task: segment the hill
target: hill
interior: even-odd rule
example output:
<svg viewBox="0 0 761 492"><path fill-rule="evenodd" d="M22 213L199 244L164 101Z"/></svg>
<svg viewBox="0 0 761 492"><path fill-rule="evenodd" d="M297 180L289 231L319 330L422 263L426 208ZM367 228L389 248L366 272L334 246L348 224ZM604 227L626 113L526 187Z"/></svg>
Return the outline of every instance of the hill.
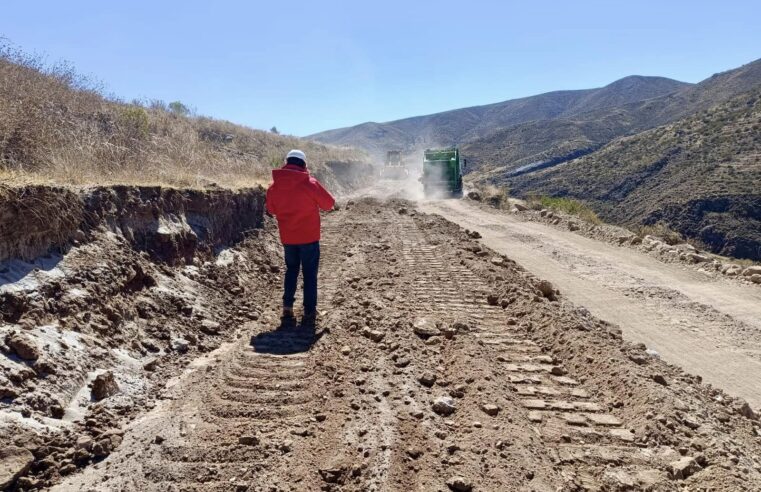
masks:
<svg viewBox="0 0 761 492"><path fill-rule="evenodd" d="M182 103L166 104L160 101L127 103L105 96L99 85L79 75L68 65L45 66L39 59L0 45L0 179L6 183L36 181L81 185L90 184L155 184L190 187L214 184L237 187L269 182L270 169L281 162L289 148L300 147L307 153L313 171L334 186L342 185L333 169L335 163L345 170L346 164L365 157L354 149L340 148L257 130L210 118L193 116Z"/></svg>
<svg viewBox="0 0 761 492"><path fill-rule="evenodd" d="M326 131L307 137L314 140L335 145L353 145L381 155L388 149L397 148L407 150L419 149L429 146L440 146L458 144L487 136L495 130L531 122L573 117L577 115L594 111L605 111L622 105L636 103L672 93L690 85L685 83L661 77L630 76L597 89L552 92L493 104L466 108L383 123L368 122L352 127Z"/></svg>
<svg viewBox="0 0 761 492"><path fill-rule="evenodd" d="M701 242L714 252L742 258L761 259L761 87L690 117L631 136L618 138L601 149L553 168L505 179L490 179L506 183L518 194L535 193L576 198L586 201L606 220L629 225L664 223L685 236ZM713 97L709 91L701 91L703 102Z"/></svg>

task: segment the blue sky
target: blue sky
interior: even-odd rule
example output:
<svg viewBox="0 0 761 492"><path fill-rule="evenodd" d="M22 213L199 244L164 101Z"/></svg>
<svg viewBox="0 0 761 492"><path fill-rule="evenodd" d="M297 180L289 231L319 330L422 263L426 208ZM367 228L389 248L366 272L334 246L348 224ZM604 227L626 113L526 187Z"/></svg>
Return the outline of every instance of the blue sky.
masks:
<svg viewBox="0 0 761 492"><path fill-rule="evenodd" d="M554 90L597 87L631 74L658 75L694 82L761 57L761 1L540 1L336 1L133 1L126 2L5 0L0 18L0 34L22 49L44 54L52 61L64 59L103 82L111 93L125 99L142 98L184 101L200 113L268 130L274 124L283 132L298 135L369 121L382 121L520 97Z"/></svg>

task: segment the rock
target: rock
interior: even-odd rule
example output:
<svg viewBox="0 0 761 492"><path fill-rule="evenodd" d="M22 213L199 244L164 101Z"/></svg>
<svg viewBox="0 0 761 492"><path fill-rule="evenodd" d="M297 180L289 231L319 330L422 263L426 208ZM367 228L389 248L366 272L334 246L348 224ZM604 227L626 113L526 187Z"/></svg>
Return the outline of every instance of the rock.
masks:
<svg viewBox="0 0 761 492"><path fill-rule="evenodd" d="M327 483L341 483L346 470L342 467L335 467L337 468L332 468L318 469L319 473L323 480Z"/></svg>
<svg viewBox="0 0 761 492"><path fill-rule="evenodd" d="M505 265L505 260L503 257L495 256L490 261L493 265L497 266L501 266L500 267Z"/></svg>
<svg viewBox="0 0 761 492"><path fill-rule="evenodd" d="M204 319L201 323L200 330L204 333L210 335L218 335L220 332L220 324L212 320Z"/></svg>
<svg viewBox="0 0 761 492"><path fill-rule="evenodd" d="M17 390L12 387L8 386L0 386L0 399L4 399L7 398L12 400L19 396L19 394Z"/></svg>
<svg viewBox="0 0 761 492"><path fill-rule="evenodd" d="M529 210L529 207L524 204L519 202L515 202L514 204L514 208L518 211L521 212Z"/></svg>
<svg viewBox="0 0 761 492"><path fill-rule="evenodd" d="M6 345L20 358L26 360L36 360L41 356L40 351L34 340L24 334L14 333L7 336L5 340Z"/></svg>
<svg viewBox="0 0 761 492"><path fill-rule="evenodd" d="M707 262L710 260L707 256L696 253L688 253L686 256L687 259L693 263L700 263Z"/></svg>
<svg viewBox="0 0 761 492"><path fill-rule="evenodd" d="M154 438L153 443L158 445L162 444L165 440L165 438L164 437L160 435L156 435Z"/></svg>
<svg viewBox="0 0 761 492"><path fill-rule="evenodd" d="M477 201L482 201L482 197L479 192L474 191L470 191L472 192L468 192L467 196L470 200Z"/></svg>
<svg viewBox="0 0 761 492"><path fill-rule="evenodd" d="M52 418L58 419L62 419L65 414L65 410L62 405L55 403L49 406L49 412Z"/></svg>
<svg viewBox="0 0 761 492"><path fill-rule="evenodd" d="M4 490L14 483L17 479L28 471L34 461L34 457L30 451L24 448L13 446L6 446L0 449L0 489Z"/></svg>
<svg viewBox="0 0 761 492"><path fill-rule="evenodd" d="M377 330L372 330L368 327L362 328L361 334L367 338L375 342L380 342L385 337L385 333Z"/></svg>
<svg viewBox="0 0 761 492"><path fill-rule="evenodd" d="M629 355L629 359L639 365L643 365L647 364L648 360L646 356L638 353L634 353L636 354L631 354Z"/></svg>
<svg viewBox="0 0 761 492"><path fill-rule="evenodd" d="M446 485L448 486L450 490L457 492L468 492L472 491L473 487L472 483L464 477L460 476L454 476L446 481Z"/></svg>
<svg viewBox="0 0 761 492"><path fill-rule="evenodd" d="M425 338L441 335L441 331L434 322L427 318L418 318L413 324L413 332L419 336Z"/></svg>
<svg viewBox="0 0 761 492"><path fill-rule="evenodd" d="M481 408L486 414L490 416L497 416L500 410L500 407L494 404L482 404Z"/></svg>
<svg viewBox="0 0 761 492"><path fill-rule="evenodd" d="M742 271L742 267L738 265L732 264L730 264L725 266L722 270L722 274L729 276L735 276L739 275Z"/></svg>
<svg viewBox="0 0 761 492"><path fill-rule="evenodd" d="M244 436L240 436L238 440L239 444L249 446L257 446L260 442L259 438L257 436L253 435L242 435Z"/></svg>
<svg viewBox="0 0 761 492"><path fill-rule="evenodd" d="M578 231L580 228L578 224L574 222L569 222L568 225L568 229L571 231Z"/></svg>
<svg viewBox="0 0 761 492"><path fill-rule="evenodd" d="M417 447L410 447L405 450L406 454L412 458L412 459L416 459L423 455L423 451L419 448Z"/></svg>
<svg viewBox="0 0 761 492"><path fill-rule="evenodd" d="M190 343L189 341L183 338L173 338L170 343L171 349L179 353L185 353L188 351Z"/></svg>
<svg viewBox="0 0 761 492"><path fill-rule="evenodd" d="M418 378L418 380L422 385L430 388L434 385L437 379L437 376L433 373L425 373Z"/></svg>
<svg viewBox="0 0 761 492"><path fill-rule="evenodd" d="M95 401L99 401L114 395L120 391L114 377L113 372L109 371L98 375L92 383L91 393L92 397Z"/></svg>
<svg viewBox="0 0 761 492"><path fill-rule="evenodd" d="M402 207L398 209L398 214L403 215L409 214L408 213L408 209L404 207Z"/></svg>
<svg viewBox="0 0 761 492"><path fill-rule="evenodd" d="M103 458L111 454L111 453L121 442L121 436L113 435L113 436L101 439L94 443L91 450L92 454L95 458Z"/></svg>
<svg viewBox="0 0 761 492"><path fill-rule="evenodd" d="M761 275L761 265L756 265L745 268L742 272L742 276L744 276Z"/></svg>
<svg viewBox="0 0 761 492"><path fill-rule="evenodd" d="M541 292L544 297L553 300L555 297L555 291L554 287L552 283L546 280L540 280L536 286L539 291Z"/></svg>
<svg viewBox="0 0 761 492"><path fill-rule="evenodd" d="M694 458L687 456L677 461L670 463L668 467L669 473L673 479L682 480L687 478L701 469L700 465L698 463Z"/></svg>
<svg viewBox="0 0 761 492"><path fill-rule="evenodd" d="M499 304L499 298L500 297L495 294L491 294L487 295L487 303L492 306L495 306Z"/></svg>
<svg viewBox="0 0 761 492"><path fill-rule="evenodd" d="M754 420L758 420L758 415L750 406L746 401L740 400L737 404L735 409L737 413L749 419Z"/></svg>
<svg viewBox="0 0 761 492"><path fill-rule="evenodd" d="M664 386L668 386L669 384L668 382L662 374L655 374L651 376L651 377L653 381Z"/></svg>
<svg viewBox="0 0 761 492"><path fill-rule="evenodd" d="M158 359L155 358L150 360L143 365L143 369L147 371L151 372L156 370L158 365Z"/></svg>
<svg viewBox="0 0 761 492"><path fill-rule="evenodd" d="M749 280L753 283L757 284L761 284L761 274L755 274L750 276Z"/></svg>
<svg viewBox="0 0 761 492"><path fill-rule="evenodd" d="M349 346L345 345L340 350L341 353L346 356L350 354L352 350L351 349Z"/></svg>
<svg viewBox="0 0 761 492"><path fill-rule="evenodd" d="M448 416L454 413L456 409L456 405L454 399L448 396L441 396L435 400L432 406L433 411L437 414L443 416Z"/></svg>
<svg viewBox="0 0 761 492"><path fill-rule="evenodd" d="M468 231L467 234L470 238L475 239L479 239L482 237L480 233L476 231Z"/></svg>

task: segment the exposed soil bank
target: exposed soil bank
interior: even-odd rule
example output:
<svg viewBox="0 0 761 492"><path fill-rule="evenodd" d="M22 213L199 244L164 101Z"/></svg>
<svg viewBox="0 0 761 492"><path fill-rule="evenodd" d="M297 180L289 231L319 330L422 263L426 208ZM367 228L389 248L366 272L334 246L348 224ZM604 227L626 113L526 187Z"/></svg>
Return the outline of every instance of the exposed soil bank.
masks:
<svg viewBox="0 0 761 492"><path fill-rule="evenodd" d="M0 242L3 259L0 280L0 448L21 450L0 457L1 489L15 480L17 488L26 490L48 486L62 476L108 455L121 442L121 423L149 407L164 383L195 355L215 349L244 322L258 318L277 276L280 252L274 235L263 231L263 190L180 190L149 187L100 187L74 190L35 186L5 191L1 203Z"/></svg>
<svg viewBox="0 0 761 492"><path fill-rule="evenodd" d="M122 235L137 251L147 251L155 258L170 263L191 261L197 249L209 254L214 248L240 239L245 231L261 226L263 218L263 189L226 190L185 190L157 187L132 187L128 186L94 187L79 189L50 187L38 185L18 188L4 188L0 201L0 261L15 258L29 260L73 243L85 243L88 234L101 227Z"/></svg>

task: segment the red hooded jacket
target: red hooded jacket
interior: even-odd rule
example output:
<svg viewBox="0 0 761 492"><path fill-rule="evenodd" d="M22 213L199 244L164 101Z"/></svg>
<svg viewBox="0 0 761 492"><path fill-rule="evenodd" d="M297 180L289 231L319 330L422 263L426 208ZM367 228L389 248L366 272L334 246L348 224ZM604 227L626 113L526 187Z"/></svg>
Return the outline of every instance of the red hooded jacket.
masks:
<svg viewBox="0 0 761 492"><path fill-rule="evenodd" d="M266 196L266 207L268 212L276 217L282 244L290 245L308 244L320 240L320 215L319 210L331 210L335 203L334 197L304 168L296 165L287 165L282 168L272 171L273 183L269 186Z"/></svg>

